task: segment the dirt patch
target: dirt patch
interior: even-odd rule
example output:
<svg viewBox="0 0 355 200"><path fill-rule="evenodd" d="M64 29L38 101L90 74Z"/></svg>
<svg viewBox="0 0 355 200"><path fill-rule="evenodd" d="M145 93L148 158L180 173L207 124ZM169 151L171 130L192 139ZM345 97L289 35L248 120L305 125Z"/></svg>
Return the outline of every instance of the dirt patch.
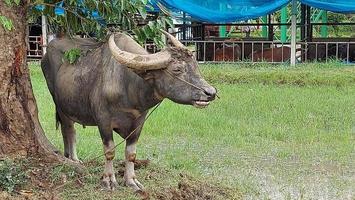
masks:
<svg viewBox="0 0 355 200"><path fill-rule="evenodd" d="M102 169L103 163L99 161L91 161L84 164L89 171L87 175L78 173L71 167L67 165L60 165L46 164L43 160L31 159L21 163L27 175L26 183L12 193L2 192L0 189L0 200L14 199L16 200L48 199L52 200L63 199L71 199L80 198L81 194L90 191L90 198L95 199L126 199L127 196L134 195L142 199L175 200L198 200L221 199L240 199L235 197L235 192L230 188L223 187L218 185L212 185L211 182L194 178L187 175L177 174L163 168L149 166L150 160L136 160L135 165L136 170L143 169L148 169L143 171L140 178L147 181L153 183L145 192L135 194L130 190L126 189L123 182L119 182L119 186L116 191L104 191L100 186L99 180ZM120 180L123 175L124 161L116 161L114 164L117 171L116 177ZM172 180L164 183L164 179Z"/></svg>
<svg viewBox="0 0 355 200"><path fill-rule="evenodd" d="M201 181L195 180L190 177L185 176L181 175L182 177L177 186L168 188L160 192L155 192L157 193L150 195L154 198L152 199L165 200L199 200L220 199L239 199L236 197L232 197L231 193L231 189L219 186L209 184Z"/></svg>

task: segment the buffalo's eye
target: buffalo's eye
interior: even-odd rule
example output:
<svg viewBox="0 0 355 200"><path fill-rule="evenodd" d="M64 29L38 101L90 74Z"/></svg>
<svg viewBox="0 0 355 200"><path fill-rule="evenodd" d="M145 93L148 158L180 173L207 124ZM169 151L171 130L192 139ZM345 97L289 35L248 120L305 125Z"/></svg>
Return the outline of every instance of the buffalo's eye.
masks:
<svg viewBox="0 0 355 200"><path fill-rule="evenodd" d="M184 71L180 68L175 68L171 70L173 71L172 72L175 74L180 74Z"/></svg>

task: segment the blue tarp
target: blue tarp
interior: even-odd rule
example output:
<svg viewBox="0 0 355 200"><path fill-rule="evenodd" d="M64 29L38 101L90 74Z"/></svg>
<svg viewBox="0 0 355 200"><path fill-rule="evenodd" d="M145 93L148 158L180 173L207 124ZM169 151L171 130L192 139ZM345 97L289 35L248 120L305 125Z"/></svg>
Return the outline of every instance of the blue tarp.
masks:
<svg viewBox="0 0 355 200"><path fill-rule="evenodd" d="M309 5L309 6L318 8L324 10L325 10L342 13L355 13L355 0L299 0L304 4Z"/></svg>
<svg viewBox="0 0 355 200"><path fill-rule="evenodd" d="M183 11L196 20L207 22L216 23L242 21L248 19L252 19L272 13L291 2L291 0L151 0L153 4L158 2L172 12L179 12ZM340 13L355 13L355 0L299 0L303 3L313 7Z"/></svg>
<svg viewBox="0 0 355 200"><path fill-rule="evenodd" d="M158 2L165 6L169 10L173 12L180 11L186 12L188 14L194 19L196 20L208 22L230 22L239 21L256 18L275 11L281 8L287 4L290 0L192 0L158 0Z"/></svg>
<svg viewBox="0 0 355 200"><path fill-rule="evenodd" d="M171 12L176 13L186 12L191 18L195 20L214 23L223 23L241 21L252 19L272 13L291 2L291 0L148 0L149 4L147 7L147 11L151 11L158 12L159 10L158 4L162 5ZM355 13L355 0L299 0L300 2L319 9L342 13ZM105 26L105 22L96 10L90 11L83 5L79 6L79 10L80 10L99 22L101 25ZM65 15L65 11L63 7L63 1L59 1L55 7L55 15ZM44 10L44 5L37 5L35 8L42 11ZM79 4L85 0L77 0Z"/></svg>

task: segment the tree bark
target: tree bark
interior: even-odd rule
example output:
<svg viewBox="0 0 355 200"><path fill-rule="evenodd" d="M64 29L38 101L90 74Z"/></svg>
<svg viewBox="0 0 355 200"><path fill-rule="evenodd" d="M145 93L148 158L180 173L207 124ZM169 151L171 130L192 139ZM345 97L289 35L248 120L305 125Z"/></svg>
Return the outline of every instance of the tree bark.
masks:
<svg viewBox="0 0 355 200"><path fill-rule="evenodd" d="M6 5L4 1L0 0L0 16L4 16L12 20L14 27L12 31L5 30L0 22L0 156L21 156L40 155L50 159L59 160L56 151L45 136L44 132L39 122L36 102L32 90L26 58L27 46L26 47L27 29L27 18L28 0L22 0L19 6L14 5L10 6Z"/></svg>

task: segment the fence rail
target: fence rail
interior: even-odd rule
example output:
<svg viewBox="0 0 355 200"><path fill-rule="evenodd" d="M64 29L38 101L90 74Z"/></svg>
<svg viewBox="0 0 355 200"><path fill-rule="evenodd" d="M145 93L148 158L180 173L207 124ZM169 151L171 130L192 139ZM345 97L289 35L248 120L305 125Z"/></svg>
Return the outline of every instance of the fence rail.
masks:
<svg viewBox="0 0 355 200"><path fill-rule="evenodd" d="M243 41L233 40L215 41L209 40L201 41L181 40L182 43L195 53L196 60L200 62L225 63L234 62L245 62L249 63L254 62L281 63L289 62L291 53L290 43L285 43L273 41ZM327 62L334 59L343 61L349 63L355 62L355 42L336 42L319 41L315 42L298 42L296 51L297 62L311 62L315 61L322 62ZM26 52L29 59L33 60L42 59L42 44L40 36L29 36L29 45L30 49ZM158 48L153 44L146 44L145 46L146 50L152 53L158 51Z"/></svg>
<svg viewBox="0 0 355 200"><path fill-rule="evenodd" d="M227 41L229 40L221 41L197 41L183 40L182 43L195 53L196 60L200 62L225 63L232 62L245 62L249 63L253 62L282 63L289 62L291 53L290 43L285 43L273 41ZM296 49L296 57L298 62L311 62L315 61L322 62L327 62L331 60L340 60L349 63L355 62L355 42L297 42ZM153 44L146 45L146 49L152 53L157 51Z"/></svg>

